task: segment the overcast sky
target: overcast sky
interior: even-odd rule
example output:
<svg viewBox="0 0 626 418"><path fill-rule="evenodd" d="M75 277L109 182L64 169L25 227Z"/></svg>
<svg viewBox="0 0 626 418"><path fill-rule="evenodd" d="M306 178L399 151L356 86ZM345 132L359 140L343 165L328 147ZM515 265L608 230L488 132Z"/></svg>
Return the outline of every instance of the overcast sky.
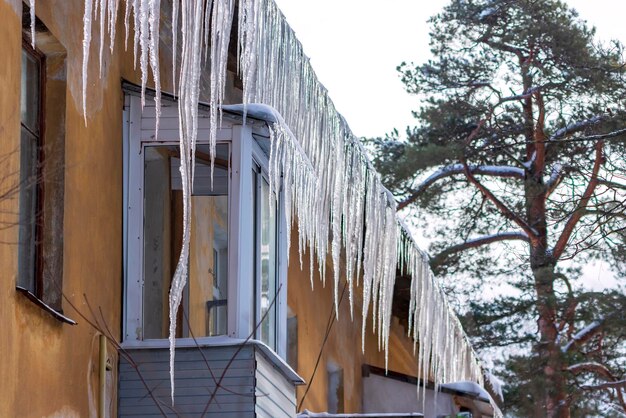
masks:
<svg viewBox="0 0 626 418"><path fill-rule="evenodd" d="M412 124L411 110L415 110L417 105L416 99L405 92L395 69L403 61L421 62L429 58L427 19L447 4L449 0L388 0L384 2L368 0L276 0L303 45L321 82L326 86L338 110L344 115L355 134L359 136L381 136L395 128L403 131L406 126ZM566 0L570 5L578 10L581 16L598 29L598 36L602 39L616 38L626 42L626 25L623 20L626 15L626 0Z"/></svg>

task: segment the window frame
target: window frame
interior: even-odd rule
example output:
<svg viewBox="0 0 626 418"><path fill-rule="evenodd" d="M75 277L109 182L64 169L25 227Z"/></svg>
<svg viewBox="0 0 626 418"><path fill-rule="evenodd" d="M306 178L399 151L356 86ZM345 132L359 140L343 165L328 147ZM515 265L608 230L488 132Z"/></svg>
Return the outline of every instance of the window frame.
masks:
<svg viewBox="0 0 626 418"><path fill-rule="evenodd" d="M275 268L274 277L269 279L274 281L273 285L277 296L268 293L268 299L272 305L274 324L274 341L264 342L261 337L263 324L262 323L263 316L261 303L262 293L262 264L261 249L262 235L261 237L262 219L261 207L263 198L264 199L261 182L265 181L269 185L270 181L268 172L267 161L259 162L259 156L258 144L253 150L252 164L254 180L251 185L255 189L253 207L253 222L254 226L253 231L254 250L251 258L254 260L254 314L256 331L255 338L263 342L271 348L276 349L279 345L278 337L279 307L281 305L280 298L280 279L279 264L281 257L280 253L281 241L279 233L280 229L280 221L282 214L280 200L274 202L275 230ZM266 319L272 314L268 313Z"/></svg>
<svg viewBox="0 0 626 418"><path fill-rule="evenodd" d="M249 245L254 240L252 209L253 186L250 175L253 165L258 165L268 179L269 158L256 141L250 123L244 125L238 120L233 123L224 121L224 125L229 125L230 137L218 133L218 143L228 143L230 148L230 179L229 192L228 245L227 336L195 337L199 344L206 345L223 343L225 337L241 339L256 338L257 303L256 298L257 279L254 272L254 247ZM141 124L142 117L154 117L148 115L151 111L142 112L140 98L127 91L124 109L124 217L123 225L124 233L124 294L122 307L123 327L123 347L158 347L168 345L168 339L142 339L143 315L143 294L142 290L143 268L143 147L157 145L178 145L178 141L166 140L142 139ZM286 222L281 208L277 221L277 286L282 286L276 301L276 352L282 359L286 357L287 272L286 257L287 252ZM178 338L177 342L183 345L190 342L188 338ZM279 202L282 202L282 191L279 191ZM207 143L199 137L198 144Z"/></svg>
<svg viewBox="0 0 626 418"><path fill-rule="evenodd" d="M63 229L65 157L65 96L66 80L65 76L66 60L65 49L36 16L36 23L39 43L37 47L32 47L30 28L30 9L24 4L22 35L22 54L26 54L38 64L38 90L37 116L38 133L33 132L21 118L22 91L20 87L20 159L22 151L22 129L36 139L36 159L34 192L35 196L35 204L34 213L28 218L34 218L34 258L27 274L31 276L25 281L18 254L16 282L16 291L57 320L75 326L76 322L63 314ZM55 108L48 108L48 95L51 91L55 98ZM48 65L56 72L63 71L63 77L50 77ZM20 160L20 174L19 195L25 186L21 173L23 163ZM18 200L18 223L22 221L21 208L21 195ZM23 244L18 232L18 246ZM49 188L49 181L55 182L53 187ZM51 123L49 131L46 122Z"/></svg>
<svg viewBox="0 0 626 418"><path fill-rule="evenodd" d="M43 169L45 138L46 62L45 54L33 47L27 38L22 36L22 50L35 60L38 65L39 86L37 90L38 132L34 132L20 119L20 129L24 129L31 135L36 138L36 166L34 170L36 177L34 187L35 198L34 213L29 214L29 220L32 216L35 222L34 243L34 265L30 266L33 270L33 281L32 288L24 285L22 276L24 272L18 270L18 283L15 287L20 291L28 293L40 301L44 300L43 287L43 258L42 249L44 186L43 177ZM19 222L22 223L21 209L22 203L20 198ZM24 187L29 187L22 184L23 180L20 174L20 190ZM23 99L20 92L20 108ZM20 144L20 155L23 150ZM19 247L24 244L20 240ZM19 75L23 77L22 70Z"/></svg>

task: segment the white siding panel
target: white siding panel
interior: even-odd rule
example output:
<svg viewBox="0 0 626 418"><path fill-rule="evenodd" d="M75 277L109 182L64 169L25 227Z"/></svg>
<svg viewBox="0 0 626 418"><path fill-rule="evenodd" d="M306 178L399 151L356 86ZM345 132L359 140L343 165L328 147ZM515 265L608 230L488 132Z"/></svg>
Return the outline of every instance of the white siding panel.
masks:
<svg viewBox="0 0 626 418"><path fill-rule="evenodd" d="M205 418L251 418L255 416L255 369L254 346L245 346L239 352L236 346L227 347L177 347L175 374L175 396L174 407L171 407L169 373L169 352L168 348L154 349L134 349L126 351L138 366L138 371L127 361L121 358L119 369L119 394L118 417L141 417L161 414L159 407L170 416L200 417L206 408ZM216 392L217 383L223 374L219 387ZM212 393L217 395L211 400Z"/></svg>
<svg viewBox="0 0 626 418"><path fill-rule="evenodd" d="M257 417L284 418L292 418L296 416L296 397L295 386L285 378L283 374L268 361L261 351L256 349L256 402L255 409Z"/></svg>

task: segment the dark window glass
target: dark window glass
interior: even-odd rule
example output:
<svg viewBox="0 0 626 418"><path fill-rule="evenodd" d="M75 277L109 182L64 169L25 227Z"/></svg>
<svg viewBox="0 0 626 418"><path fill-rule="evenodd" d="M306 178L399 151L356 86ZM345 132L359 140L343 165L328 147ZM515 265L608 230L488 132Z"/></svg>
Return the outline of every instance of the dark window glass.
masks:
<svg viewBox="0 0 626 418"><path fill-rule="evenodd" d="M38 252L39 230L38 225L39 203L39 180L41 163L40 159L41 141L41 86L42 60L35 52L24 47L22 51L21 92L20 108L21 120L20 165L19 222L18 285L30 291L37 296L41 297L37 279L39 268L38 264L39 256Z"/></svg>

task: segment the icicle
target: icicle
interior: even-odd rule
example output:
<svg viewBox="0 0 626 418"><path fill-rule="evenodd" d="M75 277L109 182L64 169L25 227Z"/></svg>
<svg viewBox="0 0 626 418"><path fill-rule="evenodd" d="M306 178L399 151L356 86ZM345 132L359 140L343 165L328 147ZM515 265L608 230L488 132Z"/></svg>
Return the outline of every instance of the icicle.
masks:
<svg viewBox="0 0 626 418"><path fill-rule="evenodd" d="M418 377L425 381L432 376L436 387L448 379L482 381L480 366L459 322L429 269L427 261L396 214L395 202L375 172L361 144L335 109L326 90L319 82L299 42L273 0L173 0L172 4L173 80L179 91L178 107L181 160L180 172L183 185L183 242L170 293L170 375L173 400L176 317L187 275L190 229L191 198L198 126L198 105L203 56L210 56L210 155L213 162L225 88L230 36L233 23L235 1L238 5L238 68L243 84L244 121L247 103L263 103L276 109L277 122L270 127L270 196L277 195L282 187L288 239L293 221L298 220L299 256L302 267L305 250L309 252L311 287L316 263L321 281L325 282L327 257L332 258L334 306L339 313L339 285L342 267L349 292L350 313L352 317L354 280L362 292L362 347L364 351L366 325L371 315L371 326L376 331L379 348L384 351L387 365L394 283L398 269L411 277L408 333L417 345ZM144 90L151 70L156 90L155 102L157 122L160 114L159 34L160 0L126 0L124 17L126 46L128 41L131 12L134 25L133 43L134 65L139 62L142 84L142 106L145 102ZM100 23L100 69L103 65L104 30L108 27L113 51L119 0L99 0L95 7ZM94 0L86 0L83 24L83 111L87 122L87 102L86 95ZM34 43L34 0L30 0L32 37ZM345 263L340 257L345 250Z"/></svg>
<svg viewBox="0 0 626 418"><path fill-rule="evenodd" d="M85 4L83 22L83 52L82 75L82 80L83 88L82 92L83 110L85 124L87 124L87 88L88 74L89 52L91 40L92 10L92 0L85 0Z"/></svg>
<svg viewBox="0 0 626 418"><path fill-rule="evenodd" d="M178 28L179 10L180 0L172 0L172 57L172 84L173 94L176 94L176 70L177 66L178 34Z"/></svg>
<svg viewBox="0 0 626 418"><path fill-rule="evenodd" d="M132 10L133 8L134 26L133 49L133 63L135 70L137 67L137 60L139 49L138 47L141 30L140 13L140 0L125 0L128 1L132 1L133 3Z"/></svg>
<svg viewBox="0 0 626 418"><path fill-rule="evenodd" d="M158 138L158 134L161 114L161 88L159 62L159 38L160 16L160 0L150 0L148 12L149 16L148 20L149 24L149 57L150 67L152 71L155 87L155 108L156 114L155 139Z"/></svg>
<svg viewBox="0 0 626 418"><path fill-rule="evenodd" d="M212 184L217 131L218 124L221 125L222 114L221 111L221 106L224 96L230 34L234 11L234 0L221 0L213 2L213 9L211 27L211 60L210 64L211 68L210 87L210 121L209 144L211 164L211 182Z"/></svg>
<svg viewBox="0 0 626 418"><path fill-rule="evenodd" d="M115 43L117 23L117 17L119 8L119 4L120 0L112 0L109 16L109 23L110 45L110 53L113 54Z"/></svg>
<svg viewBox="0 0 626 418"><path fill-rule="evenodd" d="M124 0L126 1L124 18L125 32L125 37L124 46L126 52L128 48L129 28L129 22L131 10L132 3L131 0Z"/></svg>
<svg viewBox="0 0 626 418"><path fill-rule="evenodd" d="M107 18L107 0L95 0L100 2L96 5L96 9L98 9L98 4L99 6L100 35L99 56L99 72L101 79L103 75L103 57L105 38L105 30Z"/></svg>
<svg viewBox="0 0 626 418"><path fill-rule="evenodd" d="M31 41L31 46L34 50L35 46L35 42L36 22L35 1L36 0L29 0L30 15L30 19Z"/></svg>

